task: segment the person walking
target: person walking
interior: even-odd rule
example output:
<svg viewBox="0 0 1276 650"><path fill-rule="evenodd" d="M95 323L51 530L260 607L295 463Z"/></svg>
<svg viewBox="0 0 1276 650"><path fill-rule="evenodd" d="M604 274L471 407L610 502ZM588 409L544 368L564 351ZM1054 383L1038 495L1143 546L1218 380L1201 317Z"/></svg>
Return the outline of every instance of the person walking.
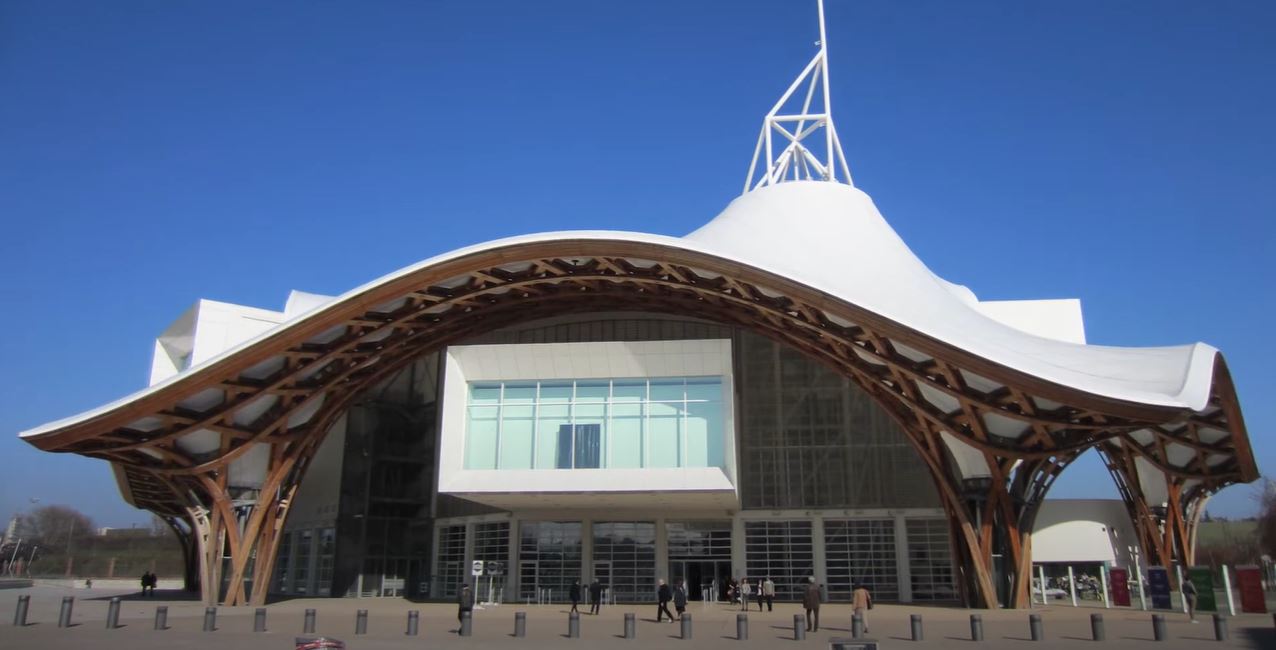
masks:
<svg viewBox="0 0 1276 650"><path fill-rule="evenodd" d="M751 593L751 587L747 578L742 578L739 587L741 607L741 611L745 611L747 612L749 604L749 600Z"/></svg>
<svg viewBox="0 0 1276 650"><path fill-rule="evenodd" d="M809 582L804 591L802 603L806 613L807 623L807 631L818 631L819 621L819 613L821 601L821 595L819 586L815 582L814 576L808 578Z"/></svg>
<svg viewBox="0 0 1276 650"><path fill-rule="evenodd" d="M863 622L863 633L868 634L866 611L872 608L872 601L871 596L866 586L862 583L856 583L853 585L852 600L853 613L859 616Z"/></svg>
<svg viewBox="0 0 1276 650"><path fill-rule="evenodd" d="M662 622L662 615L668 616L670 623L674 621L673 615L668 608L668 604L672 598L672 591L662 578L658 582L657 596L658 600L657 622Z"/></svg>
<svg viewBox="0 0 1276 650"><path fill-rule="evenodd" d="M1181 585L1181 593L1186 605L1190 623L1195 624L1199 622L1195 619L1195 614L1197 599L1197 590L1190 576L1185 577Z"/></svg>
<svg viewBox="0 0 1276 650"><path fill-rule="evenodd" d="M144 572L140 579L140 582L142 594L143 597L147 596L147 592L149 585L149 572Z"/></svg>
<svg viewBox="0 0 1276 650"><path fill-rule="evenodd" d="M678 579L675 584L673 591L673 601L675 609L678 615L678 619L681 620L686 609L688 597L683 579Z"/></svg>
<svg viewBox="0 0 1276 650"><path fill-rule="evenodd" d="M768 613L773 610L773 602L775 594L775 584L768 575L761 584L761 597L759 600L759 611L762 611L762 601L765 600Z"/></svg>
<svg viewBox="0 0 1276 650"><path fill-rule="evenodd" d="M573 582L569 590L569 596L571 603L571 610L569 611L579 613L578 604L581 599L581 587L579 579L573 580Z"/></svg>
<svg viewBox="0 0 1276 650"><path fill-rule="evenodd" d="M464 614L469 611L472 614L474 603L474 595L468 583L464 584L458 595L458 623L463 622ZM461 632L458 627L458 634Z"/></svg>
<svg viewBox="0 0 1276 650"><path fill-rule="evenodd" d="M599 615L603 597L603 587L596 577L588 587L588 591L590 599L590 614L595 615Z"/></svg>

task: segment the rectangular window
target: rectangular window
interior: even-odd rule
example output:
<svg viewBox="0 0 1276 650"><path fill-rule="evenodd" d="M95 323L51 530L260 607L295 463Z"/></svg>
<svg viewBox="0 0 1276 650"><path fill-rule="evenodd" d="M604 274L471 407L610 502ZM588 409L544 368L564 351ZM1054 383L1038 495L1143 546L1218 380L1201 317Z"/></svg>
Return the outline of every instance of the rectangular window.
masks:
<svg viewBox="0 0 1276 650"><path fill-rule="evenodd" d="M533 469L726 467L723 381L721 377L561 380L502 382L477 382L469 384L464 465L466 469Z"/></svg>

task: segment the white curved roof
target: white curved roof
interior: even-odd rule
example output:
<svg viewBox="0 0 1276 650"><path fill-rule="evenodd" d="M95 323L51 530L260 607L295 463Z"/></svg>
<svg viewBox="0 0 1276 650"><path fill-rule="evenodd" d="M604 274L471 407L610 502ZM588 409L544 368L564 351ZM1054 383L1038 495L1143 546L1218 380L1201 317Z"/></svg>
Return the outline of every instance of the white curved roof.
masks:
<svg viewBox="0 0 1276 650"><path fill-rule="evenodd" d="M282 330L298 326L342 306L376 288L420 270L482 251L525 244L570 239L647 243L705 253L791 279L995 363L1058 384L1103 397L1147 405L1202 410L1208 403L1216 348L1203 344L1153 348L1125 348L1074 344L1032 335L987 317L976 308L974 295L965 287L940 279L921 262L885 221L869 197L857 188L839 183L801 181L776 184L740 196L709 223L682 238L620 231L575 231L543 233L495 240L441 254L374 280L329 301L312 300L306 312L191 369L134 394L92 410L22 432L21 437L39 436L93 418L159 391Z"/></svg>

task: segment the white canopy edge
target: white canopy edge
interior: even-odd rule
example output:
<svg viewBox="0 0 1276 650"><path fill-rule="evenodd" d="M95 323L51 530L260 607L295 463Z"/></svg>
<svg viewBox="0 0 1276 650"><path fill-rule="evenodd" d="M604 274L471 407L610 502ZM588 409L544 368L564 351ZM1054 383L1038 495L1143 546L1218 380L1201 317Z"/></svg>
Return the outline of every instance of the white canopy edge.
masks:
<svg viewBox="0 0 1276 650"><path fill-rule="evenodd" d="M352 289L328 302L314 301L311 308L277 326L183 372L130 395L85 412L36 427L18 434L24 438L43 435L99 416L160 391L213 364L244 351L266 338L316 319L378 287L427 268L476 253L521 245L566 240L637 243L703 253L780 276L867 310L950 345L1003 366L1086 393L1145 405L1203 410L1210 395L1216 348L1200 343L1170 347L1131 348L1077 344L1035 336L981 314L969 289L940 279L921 262L887 224L865 192L843 184L798 181L761 188L737 198L714 220L683 238L633 232L592 230L540 233L493 240L437 255ZM580 257L590 256L588 243L581 245Z"/></svg>

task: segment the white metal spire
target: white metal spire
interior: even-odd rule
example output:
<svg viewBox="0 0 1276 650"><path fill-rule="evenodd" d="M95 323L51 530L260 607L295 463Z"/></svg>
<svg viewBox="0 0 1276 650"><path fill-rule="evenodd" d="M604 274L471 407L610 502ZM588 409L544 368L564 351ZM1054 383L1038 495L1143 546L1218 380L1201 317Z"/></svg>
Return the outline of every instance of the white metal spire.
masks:
<svg viewBox="0 0 1276 650"><path fill-rule="evenodd" d="M819 51L765 117L744 188L745 192L776 183L794 180L820 180L853 184L832 119L828 78L827 41L823 0L817 0L820 32ZM805 97L799 107L796 101L788 106L798 90L805 85ZM824 138L815 136L822 128ZM764 154L765 166L758 164ZM818 85L820 98L816 98ZM782 147L777 154L776 147Z"/></svg>

